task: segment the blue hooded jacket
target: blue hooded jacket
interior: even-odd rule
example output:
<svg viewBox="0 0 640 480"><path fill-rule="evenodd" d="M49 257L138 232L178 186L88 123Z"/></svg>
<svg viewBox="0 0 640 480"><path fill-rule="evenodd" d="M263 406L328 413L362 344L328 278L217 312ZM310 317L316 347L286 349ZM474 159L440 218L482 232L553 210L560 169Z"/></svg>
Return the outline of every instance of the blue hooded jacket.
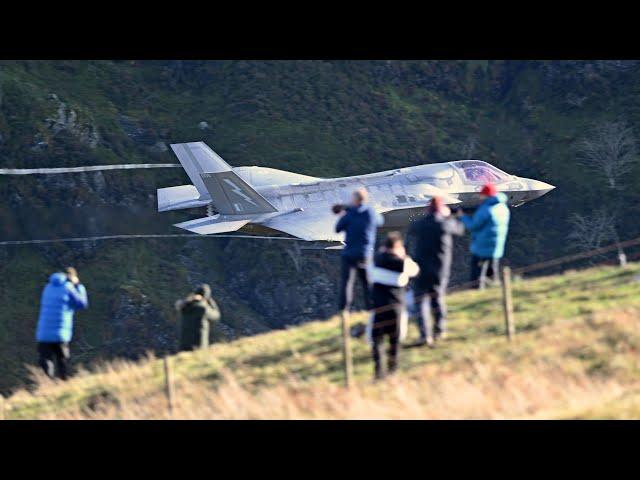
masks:
<svg viewBox="0 0 640 480"><path fill-rule="evenodd" d="M335 230L338 233L345 231L345 247L342 252L342 256L353 258L368 258L372 256L375 243L377 227L382 225L384 221L383 217L371 207L366 205L358 207L350 207L346 209L346 213L340 218L336 225Z"/></svg>
<svg viewBox="0 0 640 480"><path fill-rule="evenodd" d="M489 197L481 204L472 217L464 215L461 219L467 229L471 232L472 238L471 249L471 253L476 256L484 258L503 258L510 217L510 212L506 202L508 197L500 191L497 195Z"/></svg>
<svg viewBox="0 0 640 480"><path fill-rule="evenodd" d="M84 286L79 283L76 287L69 281L64 273L55 273L50 276L49 282L45 287L42 294L36 336L37 342L52 343L69 342L72 337L74 310L87 309L88 303L87 293Z"/></svg>

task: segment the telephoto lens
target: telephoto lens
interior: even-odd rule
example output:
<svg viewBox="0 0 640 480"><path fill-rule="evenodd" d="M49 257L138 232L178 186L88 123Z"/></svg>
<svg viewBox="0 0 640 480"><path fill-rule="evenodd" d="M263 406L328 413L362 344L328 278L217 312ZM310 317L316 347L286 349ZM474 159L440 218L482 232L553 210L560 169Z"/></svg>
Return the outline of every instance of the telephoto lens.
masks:
<svg viewBox="0 0 640 480"><path fill-rule="evenodd" d="M345 210L345 206L341 204L336 204L332 206L332 210L334 214L337 214Z"/></svg>

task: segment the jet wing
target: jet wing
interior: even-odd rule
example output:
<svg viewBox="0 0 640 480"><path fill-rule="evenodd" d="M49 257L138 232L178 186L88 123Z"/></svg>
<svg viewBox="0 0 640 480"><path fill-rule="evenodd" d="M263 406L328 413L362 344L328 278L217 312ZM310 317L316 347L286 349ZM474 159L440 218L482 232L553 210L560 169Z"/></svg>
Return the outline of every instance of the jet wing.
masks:
<svg viewBox="0 0 640 480"><path fill-rule="evenodd" d="M279 216L268 220L262 223L265 226L288 234L307 241L344 241L344 233L335 233L335 226L339 218L330 212L324 213L309 211L298 211L288 214Z"/></svg>
<svg viewBox="0 0 640 480"><path fill-rule="evenodd" d="M176 224L174 226L199 234L205 235L237 231L249 222L249 219L241 220L232 220L227 217L222 216L220 217L205 217L197 219Z"/></svg>

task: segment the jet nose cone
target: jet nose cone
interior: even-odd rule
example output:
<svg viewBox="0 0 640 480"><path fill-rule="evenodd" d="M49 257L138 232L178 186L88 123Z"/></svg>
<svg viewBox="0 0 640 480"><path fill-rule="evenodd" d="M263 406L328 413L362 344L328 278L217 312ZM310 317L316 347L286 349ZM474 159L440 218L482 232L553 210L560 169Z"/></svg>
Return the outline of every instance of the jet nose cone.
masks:
<svg viewBox="0 0 640 480"><path fill-rule="evenodd" d="M532 198L538 198L556 188L556 187L550 184L537 180L530 179L526 179L527 189L535 196Z"/></svg>

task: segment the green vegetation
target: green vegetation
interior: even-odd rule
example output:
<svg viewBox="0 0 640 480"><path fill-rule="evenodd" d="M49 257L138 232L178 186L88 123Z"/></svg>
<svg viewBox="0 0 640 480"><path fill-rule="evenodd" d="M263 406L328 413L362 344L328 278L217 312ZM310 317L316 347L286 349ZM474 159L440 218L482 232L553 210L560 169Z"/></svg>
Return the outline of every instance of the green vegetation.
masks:
<svg viewBox="0 0 640 480"><path fill-rule="evenodd" d="M340 176L473 156L521 176L537 178L558 186L552 193L513 211L507 257L514 267L560 256L576 248L567 238L572 226L567 221L574 212L588 216L601 207L614 218L621 240L640 236L640 205L636 200L640 171L636 163L619 192L602 191L602 177L579 163L575 145L593 125L606 120L623 120L636 129L640 122L639 62L437 61L0 61L0 167L78 166L95 164L176 162L168 143L204 140L232 165L261 165L321 176ZM33 337L41 288L50 272L66 264L77 265L91 297L91 309L79 317L77 336L83 364L109 358L136 358L148 348L162 355L175 349L173 301L199 281L210 282L225 314L220 336L228 339L330 315L335 307L335 264L333 256L307 255L302 258L283 245L248 242L172 240L0 248L0 392L6 393L25 382L25 364L34 362ZM189 181L180 169L39 177L0 177L0 227L3 239L48 238L116 233L176 233L171 224L203 215L203 210L160 215L155 212L155 189ZM454 269L455 282L466 278L467 260L461 253Z"/></svg>
<svg viewBox="0 0 640 480"><path fill-rule="evenodd" d="M258 335L212 346L209 350L171 356L178 399L183 399L175 416L187 418L216 418L235 415L256 418L270 415L301 418L328 417L421 417L432 418L501 417L617 417L619 408L624 416L637 418L640 379L638 314L640 310L640 265L633 264L626 268L604 267L530 280L522 280L514 283L514 300L518 333L511 344L504 337L499 289L459 292L450 297L450 337L436 349L418 348L401 350L401 371L396 378L371 386L372 368L368 346L361 340L352 341L357 385L351 402L363 402L360 410L339 412L340 405L327 406L318 397L332 391L339 399L343 380L338 319L311 323L285 330ZM119 363L103 366L99 373L84 372L63 385L39 378L39 387L31 393L19 392L8 399L7 418L80 418L84 417L165 418L166 404L163 399L164 379L161 360L148 359L136 364ZM257 408L264 397L283 407L283 411ZM407 404L406 414L390 413L397 400ZM468 404L465 395L476 395L475 406ZM404 392L399 400L390 390ZM416 335L413 325L409 336ZM365 320L360 314L354 320ZM287 414L285 404L292 406ZM419 397L430 391L428 398Z"/></svg>

